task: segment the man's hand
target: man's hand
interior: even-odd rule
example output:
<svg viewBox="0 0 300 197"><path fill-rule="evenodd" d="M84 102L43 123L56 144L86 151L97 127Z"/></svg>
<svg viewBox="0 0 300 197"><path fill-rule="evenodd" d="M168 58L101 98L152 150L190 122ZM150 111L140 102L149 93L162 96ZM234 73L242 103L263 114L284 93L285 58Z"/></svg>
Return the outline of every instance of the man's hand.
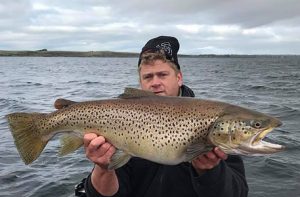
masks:
<svg viewBox="0 0 300 197"><path fill-rule="evenodd" d="M91 177L91 181L94 188L101 194L105 196L113 196L117 192L119 188L119 184L118 179L116 175L115 170L108 170L108 166L111 158L115 151L114 146L107 142L103 136L99 136L92 131L91 129L90 133L84 134L84 145L87 158L96 164L92 172Z"/></svg>
<svg viewBox="0 0 300 197"><path fill-rule="evenodd" d="M206 153L199 156L192 161L192 165L199 175L203 174L206 170L209 170L213 168L218 165L221 160L225 160L227 159L227 155L221 150L217 147L216 147L211 151Z"/></svg>
<svg viewBox="0 0 300 197"><path fill-rule="evenodd" d="M94 133L88 133L84 135L84 143L85 151L87 158L100 167L106 170L110 162L110 160L115 151L115 148L110 143L106 142L105 138Z"/></svg>

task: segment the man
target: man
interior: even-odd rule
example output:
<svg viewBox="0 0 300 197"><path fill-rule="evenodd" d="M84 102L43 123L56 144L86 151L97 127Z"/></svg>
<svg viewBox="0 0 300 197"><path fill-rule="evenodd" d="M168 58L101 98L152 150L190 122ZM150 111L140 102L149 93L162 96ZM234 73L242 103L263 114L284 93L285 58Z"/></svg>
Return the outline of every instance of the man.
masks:
<svg viewBox="0 0 300 197"><path fill-rule="evenodd" d="M200 155L190 163L188 162L173 166L159 164L139 158L133 158L124 166L116 170L108 170L107 168L111 158L115 151L114 147L106 141L104 137L91 133L84 135L84 143L86 155L95 165L94 169L86 180L85 184L86 196L110 196L143 197L187 196L191 197L195 196L204 197L208 196L213 197L230 196L243 197L247 196L248 190L247 183L245 177L243 162L239 156L228 156L218 148L215 148L206 154ZM177 54L179 48L179 44L176 38L167 36L160 36L149 40L143 48L139 60L138 67L141 88L162 96L183 96L194 97L193 91L183 84L182 75L178 61Z"/></svg>

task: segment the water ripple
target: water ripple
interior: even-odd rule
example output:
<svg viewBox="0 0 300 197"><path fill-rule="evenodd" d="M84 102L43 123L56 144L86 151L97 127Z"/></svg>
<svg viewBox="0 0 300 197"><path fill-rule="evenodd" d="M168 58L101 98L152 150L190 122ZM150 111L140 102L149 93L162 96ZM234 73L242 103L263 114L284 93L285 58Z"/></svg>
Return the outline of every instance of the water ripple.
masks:
<svg viewBox="0 0 300 197"><path fill-rule="evenodd" d="M1 196L73 196L74 185L89 174L93 166L86 158L82 149L64 157L58 157L57 153L60 146L58 136L50 141L38 159L29 166L24 165L16 149L5 118L6 114L19 111L34 112L49 112L54 111L53 103L58 98L64 98L76 101L94 100L115 97L121 93L125 87L139 87L136 66L137 58L28 58L0 57L0 86L1 90L0 97L0 186ZM300 105L299 101L300 95L300 58L292 56L288 58L272 57L242 58L184 58L180 60L184 77L184 82L194 90L198 98L203 98L223 101L257 110L274 116L280 119L283 123L282 127L276 129L267 136L266 140L276 143L285 145L287 149L281 153L260 157L244 157L247 178L250 189L249 196L262 197L300 196L300 171L300 129Z"/></svg>

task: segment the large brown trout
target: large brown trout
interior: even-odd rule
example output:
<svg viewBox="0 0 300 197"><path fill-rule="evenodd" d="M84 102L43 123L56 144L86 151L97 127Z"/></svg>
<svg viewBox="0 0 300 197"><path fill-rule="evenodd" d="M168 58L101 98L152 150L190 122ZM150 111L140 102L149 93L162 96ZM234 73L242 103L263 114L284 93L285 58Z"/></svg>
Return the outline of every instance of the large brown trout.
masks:
<svg viewBox="0 0 300 197"><path fill-rule="evenodd" d="M59 154L65 155L78 149L83 143L83 135L91 129L96 133L105 137L108 142L115 146L117 150L111 160L110 169L115 169L125 164L132 156L139 157L159 163L170 165L175 165L181 162L190 161L200 154L208 151L215 146L220 147L225 153L249 155L274 153L283 150L283 146L267 142L262 140L272 129L281 125L279 120L264 114L240 107L222 102L190 98L157 96L152 93L140 90L128 88L119 98L104 100L74 103L69 106L51 113L14 113L7 115L8 120L15 143L21 157L26 165L37 159L49 140L58 133L66 133L62 138L62 147Z"/></svg>

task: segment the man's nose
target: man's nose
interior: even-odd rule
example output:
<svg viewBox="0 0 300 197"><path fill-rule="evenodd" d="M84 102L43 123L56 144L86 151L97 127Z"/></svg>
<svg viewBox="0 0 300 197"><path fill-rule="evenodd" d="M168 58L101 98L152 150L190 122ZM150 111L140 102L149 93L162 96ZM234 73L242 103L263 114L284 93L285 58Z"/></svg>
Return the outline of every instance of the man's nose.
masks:
<svg viewBox="0 0 300 197"><path fill-rule="evenodd" d="M151 86L153 87L157 87L161 85L161 80L158 78L160 77L154 76L151 82Z"/></svg>

